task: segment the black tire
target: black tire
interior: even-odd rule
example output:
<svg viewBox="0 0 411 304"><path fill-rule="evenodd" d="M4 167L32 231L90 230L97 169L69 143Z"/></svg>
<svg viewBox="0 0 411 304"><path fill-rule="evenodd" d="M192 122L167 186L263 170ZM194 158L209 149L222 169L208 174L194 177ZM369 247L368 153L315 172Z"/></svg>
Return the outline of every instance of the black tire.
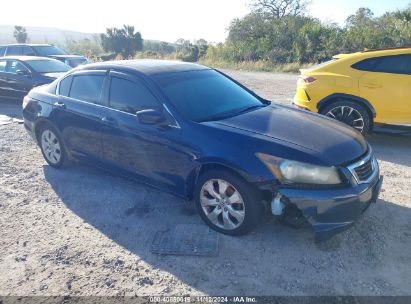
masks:
<svg viewBox="0 0 411 304"><path fill-rule="evenodd" d="M322 109L319 113L347 124L361 132L364 136L371 130L372 126L372 119L369 113L365 107L357 103L347 100L341 100L334 102ZM359 129L362 120L354 122L354 119L362 119L363 124L361 129ZM341 115L341 111L342 107L346 107L343 115ZM352 108L351 116L347 116L348 112L349 114ZM360 117L357 116L360 115Z"/></svg>
<svg viewBox="0 0 411 304"><path fill-rule="evenodd" d="M61 168L67 164L68 158L66 153L64 144L58 132L55 127L50 124L44 124L46 125L42 125L37 133L38 142L42 153L44 158L48 164L52 167L57 169ZM50 132L54 135L55 139L53 142L57 142L59 145L60 156L58 160L52 159L48 153L45 149L42 143L42 137L46 135L47 133L45 132Z"/></svg>
<svg viewBox="0 0 411 304"><path fill-rule="evenodd" d="M260 221L262 217L264 208L262 201L262 197L260 192L239 176L228 171L220 170L209 170L199 176L194 193L195 205L198 212L205 223L212 229L224 234L231 235L242 235L247 233L253 229ZM201 204L200 196L204 185L211 180L222 180L227 182L237 190L241 196L244 207L244 217L242 223L234 229L225 229L214 224L208 217ZM216 207L208 207L211 208L218 208ZM226 208L223 208L225 213ZM226 189L231 189L230 187Z"/></svg>

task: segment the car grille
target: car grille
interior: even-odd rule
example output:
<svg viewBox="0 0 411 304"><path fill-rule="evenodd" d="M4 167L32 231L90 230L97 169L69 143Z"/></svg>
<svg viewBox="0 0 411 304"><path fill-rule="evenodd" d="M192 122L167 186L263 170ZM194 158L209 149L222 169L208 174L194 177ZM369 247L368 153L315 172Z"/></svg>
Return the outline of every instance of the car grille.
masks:
<svg viewBox="0 0 411 304"><path fill-rule="evenodd" d="M362 165L358 166L359 167L354 168L354 170L360 182L361 181L366 181L370 178L373 173L373 168L372 159L370 158L369 160Z"/></svg>
<svg viewBox="0 0 411 304"><path fill-rule="evenodd" d="M355 179L357 183L361 184L370 182L377 176L379 171L378 164L373 154L371 147L369 146L368 152L363 158L347 167Z"/></svg>

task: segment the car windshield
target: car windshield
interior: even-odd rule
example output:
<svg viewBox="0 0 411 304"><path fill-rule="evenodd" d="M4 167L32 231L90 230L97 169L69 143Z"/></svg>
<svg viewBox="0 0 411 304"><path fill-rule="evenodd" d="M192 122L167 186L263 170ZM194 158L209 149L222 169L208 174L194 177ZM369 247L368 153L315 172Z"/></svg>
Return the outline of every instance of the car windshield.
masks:
<svg viewBox="0 0 411 304"><path fill-rule="evenodd" d="M33 70L39 73L48 73L65 72L70 71L71 67L62 62L61 62L57 60L28 60L24 62L29 65Z"/></svg>
<svg viewBox="0 0 411 304"><path fill-rule="evenodd" d="M33 47L39 55L43 56L56 55L66 55L66 53L62 50L54 46L49 46L45 45L47 46L35 46Z"/></svg>
<svg viewBox="0 0 411 304"><path fill-rule="evenodd" d="M167 74L155 76L155 78L160 85L167 96L180 113L190 120L198 122L207 121L218 120L238 115L244 112L260 107L265 106L265 104L252 94L228 78L213 70L202 70L198 71L193 71Z"/></svg>

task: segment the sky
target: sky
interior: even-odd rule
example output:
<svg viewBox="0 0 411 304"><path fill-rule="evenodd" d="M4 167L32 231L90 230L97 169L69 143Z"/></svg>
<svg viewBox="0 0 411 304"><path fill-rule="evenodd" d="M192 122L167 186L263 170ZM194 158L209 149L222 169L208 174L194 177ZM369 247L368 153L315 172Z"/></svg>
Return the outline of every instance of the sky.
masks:
<svg viewBox="0 0 411 304"><path fill-rule="evenodd" d="M53 0L20 0L18 1L2 1L2 11L0 23L4 25L14 25L50 27L92 33L104 32L107 27L120 27L124 24L134 25L136 29L142 33L143 39L150 39L174 42L179 38L183 38L192 40L202 38L210 42L223 42L227 35L227 29L232 19L242 17L248 13L250 0L119 0L103 1L72 0L67 4L63 4L59 1ZM345 19L360 7L370 7L377 16L389 11L405 7L409 4L411 0L310 0L309 14L322 20L343 24Z"/></svg>

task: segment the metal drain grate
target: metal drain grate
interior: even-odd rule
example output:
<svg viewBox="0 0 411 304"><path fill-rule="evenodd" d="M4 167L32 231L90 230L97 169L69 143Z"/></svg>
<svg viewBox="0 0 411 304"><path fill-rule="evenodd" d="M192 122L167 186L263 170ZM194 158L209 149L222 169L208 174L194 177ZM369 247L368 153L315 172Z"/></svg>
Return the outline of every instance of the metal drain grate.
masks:
<svg viewBox="0 0 411 304"><path fill-rule="evenodd" d="M155 235L151 245L151 251L154 253L164 255L175 255L208 256L216 256L218 253L218 234L204 225L188 224L180 224L169 230L157 232Z"/></svg>

